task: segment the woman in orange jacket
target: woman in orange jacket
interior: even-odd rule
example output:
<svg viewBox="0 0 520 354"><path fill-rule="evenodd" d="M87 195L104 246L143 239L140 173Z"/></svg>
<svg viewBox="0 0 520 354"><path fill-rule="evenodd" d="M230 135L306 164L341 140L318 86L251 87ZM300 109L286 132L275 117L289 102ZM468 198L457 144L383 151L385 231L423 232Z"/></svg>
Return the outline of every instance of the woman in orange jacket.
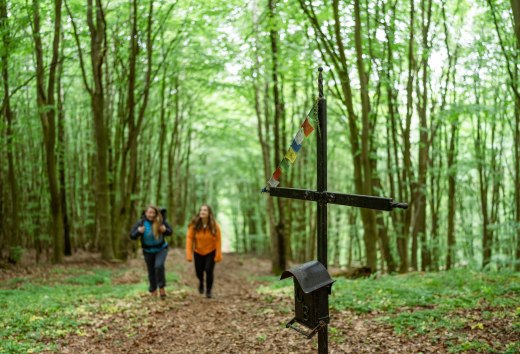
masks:
<svg viewBox="0 0 520 354"><path fill-rule="evenodd" d="M196 275L199 281L199 285L198 289L200 294L204 294L204 273L206 273L206 297L211 299L212 295L211 291L213 283L213 272L216 262L220 262L222 258L221 247L221 233L220 228L216 221L212 210L209 205L204 204L200 208L198 214L194 216L188 228L186 239L186 259L190 262L195 258L195 267Z"/></svg>

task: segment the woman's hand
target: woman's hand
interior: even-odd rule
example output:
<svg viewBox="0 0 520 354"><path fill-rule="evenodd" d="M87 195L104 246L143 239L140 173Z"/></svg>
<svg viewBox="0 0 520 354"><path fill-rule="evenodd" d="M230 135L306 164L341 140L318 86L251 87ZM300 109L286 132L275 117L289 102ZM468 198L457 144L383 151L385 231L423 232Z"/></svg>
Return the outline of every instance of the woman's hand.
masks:
<svg viewBox="0 0 520 354"><path fill-rule="evenodd" d="M143 226L139 226L138 229L139 233L143 234L145 230L145 227Z"/></svg>
<svg viewBox="0 0 520 354"><path fill-rule="evenodd" d="M167 230L166 229L165 225L161 225L159 229L161 233L163 233Z"/></svg>

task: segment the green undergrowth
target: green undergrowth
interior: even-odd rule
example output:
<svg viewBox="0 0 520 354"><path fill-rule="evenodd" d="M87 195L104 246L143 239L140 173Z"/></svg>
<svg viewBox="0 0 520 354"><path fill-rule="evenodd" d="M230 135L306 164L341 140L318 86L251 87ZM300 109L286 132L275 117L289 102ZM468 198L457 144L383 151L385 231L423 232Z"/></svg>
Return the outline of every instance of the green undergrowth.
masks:
<svg viewBox="0 0 520 354"><path fill-rule="evenodd" d="M442 333L460 333L448 346L453 353L468 350L490 352L485 343L469 339L465 332L482 331L489 325L496 323L510 323L512 334L518 338L520 334L520 272L481 272L464 269L459 269L445 272L427 273L412 273L404 275L387 275L376 278L370 278L351 280L340 278L333 284L329 302L332 309L340 311L351 311L360 315L364 314L375 321L392 327L395 333L411 336L420 335L428 335L434 340ZM274 277L265 277L258 280L271 282L259 288L266 298L280 296L293 296L292 280L277 281ZM512 343L507 351L512 353L520 349L520 345Z"/></svg>
<svg viewBox="0 0 520 354"><path fill-rule="evenodd" d="M128 304L140 300L139 295L146 291L146 284L145 273L136 283L124 284L118 284L113 281L124 275L125 270L105 268L87 269L83 268L52 269L43 277L32 277L27 279L20 277L11 279L0 283L0 344L0 353L22 353L37 352L45 350L57 350L54 343L56 339L65 337L68 333L80 331L79 325L89 322L89 314L109 314L124 311ZM167 272L167 282L174 282L178 280L175 273Z"/></svg>

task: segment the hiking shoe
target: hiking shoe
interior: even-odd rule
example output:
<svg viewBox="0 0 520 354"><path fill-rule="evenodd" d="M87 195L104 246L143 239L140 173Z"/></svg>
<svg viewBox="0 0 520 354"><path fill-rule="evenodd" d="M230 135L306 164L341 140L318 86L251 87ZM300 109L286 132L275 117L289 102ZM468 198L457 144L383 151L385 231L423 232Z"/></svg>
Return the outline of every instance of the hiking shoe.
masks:
<svg viewBox="0 0 520 354"><path fill-rule="evenodd" d="M166 295L165 290L166 289L162 288L160 290L160 297L163 301L166 297Z"/></svg>
<svg viewBox="0 0 520 354"><path fill-rule="evenodd" d="M150 293L151 297L156 297L157 295L157 290L152 291Z"/></svg>
<svg viewBox="0 0 520 354"><path fill-rule="evenodd" d="M212 296L211 292L207 292L206 294L206 298L212 298Z"/></svg>
<svg viewBox="0 0 520 354"><path fill-rule="evenodd" d="M204 292L203 284L202 286L201 284L198 288L199 294L203 294Z"/></svg>

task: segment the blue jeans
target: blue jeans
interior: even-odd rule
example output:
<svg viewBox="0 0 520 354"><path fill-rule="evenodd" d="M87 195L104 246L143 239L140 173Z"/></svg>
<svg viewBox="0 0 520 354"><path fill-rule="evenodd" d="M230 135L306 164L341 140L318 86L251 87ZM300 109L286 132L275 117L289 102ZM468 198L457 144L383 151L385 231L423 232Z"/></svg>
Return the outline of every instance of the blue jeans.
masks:
<svg viewBox="0 0 520 354"><path fill-rule="evenodd" d="M159 288L164 288L166 284L165 275L165 266L164 266L168 252L168 247L156 253L147 253L143 251L145 262L147 266L149 283L149 291L152 292Z"/></svg>

